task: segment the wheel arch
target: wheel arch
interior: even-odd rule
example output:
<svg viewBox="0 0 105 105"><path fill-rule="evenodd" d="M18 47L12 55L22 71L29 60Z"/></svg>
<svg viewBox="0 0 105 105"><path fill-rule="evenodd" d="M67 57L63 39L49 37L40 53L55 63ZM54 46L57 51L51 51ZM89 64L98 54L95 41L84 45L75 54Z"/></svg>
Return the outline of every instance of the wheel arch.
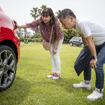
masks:
<svg viewBox="0 0 105 105"><path fill-rule="evenodd" d="M0 45L5 45L10 47L14 52L16 56L16 61L18 58L17 49L15 44L10 40L7 39L2 41L1 40Z"/></svg>

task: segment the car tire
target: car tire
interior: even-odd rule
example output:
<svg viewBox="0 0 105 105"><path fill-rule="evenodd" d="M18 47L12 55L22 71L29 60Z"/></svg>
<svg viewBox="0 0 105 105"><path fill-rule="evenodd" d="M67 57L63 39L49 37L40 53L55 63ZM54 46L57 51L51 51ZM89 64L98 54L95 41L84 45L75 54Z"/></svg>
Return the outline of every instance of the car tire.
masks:
<svg viewBox="0 0 105 105"><path fill-rule="evenodd" d="M3 45L1 46L0 47L0 92L5 90L11 86L14 80L16 72L17 65L16 56L14 52L10 47Z"/></svg>
<svg viewBox="0 0 105 105"><path fill-rule="evenodd" d="M73 46L72 42L71 44L70 42L70 46Z"/></svg>

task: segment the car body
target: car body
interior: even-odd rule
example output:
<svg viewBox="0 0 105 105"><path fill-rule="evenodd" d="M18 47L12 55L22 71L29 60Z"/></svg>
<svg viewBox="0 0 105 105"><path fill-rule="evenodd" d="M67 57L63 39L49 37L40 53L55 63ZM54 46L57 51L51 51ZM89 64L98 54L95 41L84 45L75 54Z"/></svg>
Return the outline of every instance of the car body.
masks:
<svg viewBox="0 0 105 105"><path fill-rule="evenodd" d="M83 46L82 38L80 37L72 37L69 41L70 46L74 46L73 45L84 47Z"/></svg>
<svg viewBox="0 0 105 105"><path fill-rule="evenodd" d="M17 64L19 60L20 52L20 41L16 33L16 27L15 29L16 24L14 20L10 19L3 11L0 7L0 91L1 91L5 90L11 86L14 80L16 72Z"/></svg>

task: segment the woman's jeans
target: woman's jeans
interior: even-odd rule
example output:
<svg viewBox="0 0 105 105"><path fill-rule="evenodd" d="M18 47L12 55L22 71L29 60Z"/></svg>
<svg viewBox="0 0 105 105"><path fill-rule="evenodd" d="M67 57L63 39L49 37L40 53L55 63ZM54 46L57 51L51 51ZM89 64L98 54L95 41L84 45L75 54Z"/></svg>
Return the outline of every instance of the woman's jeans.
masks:
<svg viewBox="0 0 105 105"><path fill-rule="evenodd" d="M54 73L56 73L60 75L61 73L61 64L59 55L60 51L63 41L63 40L64 39L60 40L57 48L57 53L55 54L52 53L55 46L55 43L51 44L50 53L51 57L51 61L52 71Z"/></svg>
<svg viewBox="0 0 105 105"><path fill-rule="evenodd" d="M104 74L103 65L105 62L105 42L104 44L97 46L96 45L97 59L98 59L96 63L96 70L95 68L96 76L96 88L100 90L101 92L103 90L104 86ZM91 80L91 67L88 67L88 69L87 67L85 71L84 69L84 79L87 83L88 82Z"/></svg>

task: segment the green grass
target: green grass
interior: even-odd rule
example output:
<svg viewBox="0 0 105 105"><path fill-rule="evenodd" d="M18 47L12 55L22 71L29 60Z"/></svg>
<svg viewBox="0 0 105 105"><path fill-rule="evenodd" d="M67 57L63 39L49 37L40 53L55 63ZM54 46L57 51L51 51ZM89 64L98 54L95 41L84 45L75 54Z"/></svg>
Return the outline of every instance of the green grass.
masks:
<svg viewBox="0 0 105 105"><path fill-rule="evenodd" d="M87 96L92 93L95 87L95 73L93 69L92 72L92 77L91 84L92 88L91 90L81 89L76 89L71 86L75 83L78 83L82 81L83 81L83 74L82 74L79 76L78 77L73 67L77 56L82 48L80 47L70 47L69 45L65 44L62 46L60 55L61 61L61 75L62 77L58 80L54 80L46 78L47 75L51 73L50 55L49 52L44 50L41 44L37 43L30 43L27 45L22 44L21 47L21 51L20 60L18 64L17 69L16 77L11 87L5 91L1 92L0 95L0 105L104 105L105 103L105 91L103 99L91 102L86 99Z"/></svg>

